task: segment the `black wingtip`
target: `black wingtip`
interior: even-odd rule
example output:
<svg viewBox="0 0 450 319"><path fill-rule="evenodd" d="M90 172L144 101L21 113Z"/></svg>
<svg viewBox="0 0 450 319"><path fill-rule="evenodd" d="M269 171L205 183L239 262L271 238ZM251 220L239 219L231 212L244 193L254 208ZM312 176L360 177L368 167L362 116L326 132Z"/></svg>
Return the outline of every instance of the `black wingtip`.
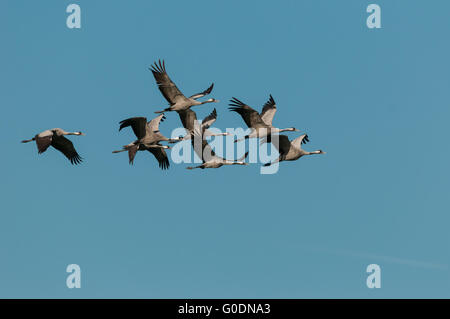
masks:
<svg viewBox="0 0 450 319"><path fill-rule="evenodd" d="M77 154L78 155L73 156L75 157L70 158L70 161L72 165L77 165L82 163L83 162L83 158L81 157Z"/></svg>
<svg viewBox="0 0 450 319"><path fill-rule="evenodd" d="M231 100L230 98L230 101L229 105L231 106L238 107L242 107L246 104L244 103L238 99L234 97L233 96Z"/></svg>
<svg viewBox="0 0 450 319"><path fill-rule="evenodd" d="M270 94L269 93L269 98L266 103L265 103L263 107L270 106L270 107L274 107L276 104L276 103L272 95Z"/></svg>
<svg viewBox="0 0 450 319"><path fill-rule="evenodd" d="M165 170L169 169L170 165L169 161L167 160L169 159L165 159L165 160L159 163L159 167L163 170Z"/></svg>
<svg viewBox="0 0 450 319"><path fill-rule="evenodd" d="M302 140L302 144L305 144L309 142L309 138L308 135L305 135L304 139Z"/></svg>
<svg viewBox="0 0 450 319"><path fill-rule="evenodd" d="M162 62L160 58L159 60L154 62L149 68L153 73L153 74L157 73L159 74L164 73L166 72L164 59L163 58Z"/></svg>
<svg viewBox="0 0 450 319"><path fill-rule="evenodd" d="M129 126L129 124L128 119L122 121L118 124L120 124L119 131L120 131L124 128L128 126Z"/></svg>
<svg viewBox="0 0 450 319"><path fill-rule="evenodd" d="M205 91L205 94L210 94L212 92L214 85L214 83L212 83L209 88Z"/></svg>

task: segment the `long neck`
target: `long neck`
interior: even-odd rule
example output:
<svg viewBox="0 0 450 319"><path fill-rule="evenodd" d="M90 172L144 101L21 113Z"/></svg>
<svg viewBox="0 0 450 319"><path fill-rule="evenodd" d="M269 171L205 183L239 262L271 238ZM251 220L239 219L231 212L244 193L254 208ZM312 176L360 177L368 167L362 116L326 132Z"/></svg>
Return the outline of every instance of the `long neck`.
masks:
<svg viewBox="0 0 450 319"><path fill-rule="evenodd" d="M206 131L205 134L207 136L226 136L231 135L227 132L217 133L209 133L209 131Z"/></svg>
<svg viewBox="0 0 450 319"><path fill-rule="evenodd" d="M281 129L278 129L278 132L293 131L294 131L294 128L285 128Z"/></svg>
<svg viewBox="0 0 450 319"><path fill-rule="evenodd" d="M245 163L241 161L235 161L225 160L224 165L245 165Z"/></svg>
<svg viewBox="0 0 450 319"><path fill-rule="evenodd" d="M306 152L307 154L305 155L307 155L322 154L322 151L318 150L316 151Z"/></svg>
<svg viewBox="0 0 450 319"><path fill-rule="evenodd" d="M210 99L208 100L206 100L199 103L202 104L211 103L215 101Z"/></svg>

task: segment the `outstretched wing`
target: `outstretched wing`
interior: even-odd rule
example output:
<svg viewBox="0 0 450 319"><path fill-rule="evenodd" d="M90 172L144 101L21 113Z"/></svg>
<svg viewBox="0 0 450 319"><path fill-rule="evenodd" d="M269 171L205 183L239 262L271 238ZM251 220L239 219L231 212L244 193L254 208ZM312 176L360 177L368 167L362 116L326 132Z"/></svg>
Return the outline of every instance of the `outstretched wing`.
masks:
<svg viewBox="0 0 450 319"><path fill-rule="evenodd" d="M159 126L160 122L162 122L167 118L163 115L165 114L160 114L160 115L148 122L146 127L147 127L149 133L156 132L160 131L159 130Z"/></svg>
<svg viewBox="0 0 450 319"><path fill-rule="evenodd" d="M129 147L128 150L129 164L132 165L134 164L134 159L138 150L139 146L137 145L133 145Z"/></svg>
<svg viewBox="0 0 450 319"><path fill-rule="evenodd" d="M310 141L307 134L304 134L300 136L292 141L291 144L296 147L300 149L301 149L301 144L305 144Z"/></svg>
<svg viewBox="0 0 450 319"><path fill-rule="evenodd" d="M55 134L52 139L51 145L56 149L62 153L70 160L71 164L76 164L74 165L81 163L83 159L81 158L75 149L72 142L68 139L61 135L59 136Z"/></svg>
<svg viewBox="0 0 450 319"><path fill-rule="evenodd" d="M48 130L36 135L35 139L38 150L39 155L40 154L46 151L51 144L52 143L53 133L52 131Z"/></svg>
<svg viewBox="0 0 450 319"><path fill-rule="evenodd" d="M144 117L136 117L132 118L126 119L119 123L120 125L119 131L123 129L125 127L131 126L133 130L134 133L138 139L145 137L146 133L146 129L147 119Z"/></svg>
<svg viewBox="0 0 450 319"><path fill-rule="evenodd" d="M204 91L193 95L191 96L190 97L190 98L195 99L197 99L205 96L211 93L212 90L214 86L214 83L212 83L210 87Z"/></svg>
<svg viewBox="0 0 450 319"><path fill-rule="evenodd" d="M207 129L216 121L217 117L217 113L215 107L212 112L207 116L203 119L202 123L202 127L203 129Z"/></svg>
<svg viewBox="0 0 450 319"><path fill-rule="evenodd" d="M261 139L261 145L265 143L272 143L276 149L277 149L280 154L281 157L281 155L285 155L288 153L291 146L291 142L289 140L288 136L284 135L277 135L273 134L275 135L269 135Z"/></svg>
<svg viewBox="0 0 450 319"><path fill-rule="evenodd" d="M205 139L203 133L204 133L204 129L199 127L197 125L193 131L191 131L191 143L193 147L195 152L197 155L203 162L204 163L211 160L215 155L215 153L212 149L211 147Z"/></svg>
<svg viewBox="0 0 450 319"><path fill-rule="evenodd" d="M177 111L178 114L184 128L190 131L194 129L194 124L197 119L196 113L192 110L190 109L186 109L188 110L183 110Z"/></svg>
<svg viewBox="0 0 450 319"><path fill-rule="evenodd" d="M271 94L270 97L268 101L264 104L261 114L261 118L265 124L272 126L272 122L275 114L277 110L275 101L274 100Z"/></svg>
<svg viewBox="0 0 450 319"><path fill-rule="evenodd" d="M243 119L249 128L268 128L268 124L267 126L262 120L258 112L252 108L236 98L233 97L230 101L230 106L229 110L237 113L240 114Z"/></svg>
<svg viewBox="0 0 450 319"><path fill-rule="evenodd" d="M164 170L169 168L170 164L169 163L168 157L164 149L162 148L149 148L148 151L154 155L154 156L157 160L159 164L159 167Z"/></svg>
<svg viewBox="0 0 450 319"><path fill-rule="evenodd" d="M187 99L181 92L170 78L166 72L164 60L163 61L159 60L159 63L155 62L150 69L151 70L160 90L162 94L171 106L175 104L179 101L182 101Z"/></svg>

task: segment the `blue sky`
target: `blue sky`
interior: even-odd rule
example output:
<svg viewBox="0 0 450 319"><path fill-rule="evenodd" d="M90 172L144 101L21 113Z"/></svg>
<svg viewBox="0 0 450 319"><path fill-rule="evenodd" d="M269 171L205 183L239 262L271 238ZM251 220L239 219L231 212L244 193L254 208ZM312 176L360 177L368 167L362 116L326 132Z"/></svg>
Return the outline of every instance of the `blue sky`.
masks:
<svg viewBox="0 0 450 319"><path fill-rule="evenodd" d="M0 86L2 161L0 191L0 297L7 298L229 298L391 298L450 298L449 166L448 129L450 90L449 1L376 1L382 9L382 29L370 30L365 26L367 1L90 1L4 1L0 2L1 65ZM112 155L111 151L133 140L132 131L118 132L118 121L131 116L149 116L166 105L147 66L163 57L169 73L182 91L191 95L215 83L212 97L219 98L217 128L243 126L242 118L227 110L227 102L233 95L259 109L271 93L279 104L274 124L280 127L294 126L308 133L311 141L305 149L324 149L328 154L283 163L276 175L260 175L260 164L188 172L184 163L161 172L153 157L138 153L134 166L128 166L126 154ZM87 133L85 137L71 137L85 162L76 168L53 149L39 156L34 145L18 143L52 126ZM74 30L66 28L66 8L72 2L82 6L82 29ZM367 289L365 268L373 262L381 266L382 289ZM66 288L66 266L75 263L82 267L82 289ZM167 134L180 123L177 114L169 113L160 130ZM211 112L213 105L195 107L200 119Z"/></svg>

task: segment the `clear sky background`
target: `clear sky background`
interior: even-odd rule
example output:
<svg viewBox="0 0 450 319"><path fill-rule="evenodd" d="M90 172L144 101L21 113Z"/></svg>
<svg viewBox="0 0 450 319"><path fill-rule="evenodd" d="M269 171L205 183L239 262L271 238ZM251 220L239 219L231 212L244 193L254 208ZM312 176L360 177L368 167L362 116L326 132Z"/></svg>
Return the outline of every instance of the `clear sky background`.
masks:
<svg viewBox="0 0 450 319"><path fill-rule="evenodd" d="M0 102L1 108L0 297L119 298L335 298L450 297L450 217L448 125L450 117L450 86L449 1L374 1L382 8L382 29L367 29L366 22L368 1L38 1L5 0L0 2ZM273 124L280 127L294 126L309 134L311 142L304 147L308 150L323 149L327 154L283 163L276 175L260 175L260 164L191 171L173 163L168 171L159 170L153 157L139 152L134 166L128 165L126 154L112 155L111 151L135 139L130 129L118 133L118 121L131 116L153 116L154 111L167 106L148 68L158 58L164 58L170 75L185 94L197 93L215 82L212 96L222 102L195 107L200 119L217 107L219 128L243 126L242 118L227 109L228 100L234 95L259 110L271 92L279 107ZM87 133L86 137L70 137L85 162L75 167L52 148L38 156L36 146L19 142L53 126ZM66 28L66 6L72 2L82 6L82 29L76 30ZM366 288L366 266L372 263L381 265L382 289ZM82 289L66 288L66 265L74 263L81 266ZM167 135L180 124L176 113L169 113L160 130ZM299 133L288 133L294 139Z"/></svg>

